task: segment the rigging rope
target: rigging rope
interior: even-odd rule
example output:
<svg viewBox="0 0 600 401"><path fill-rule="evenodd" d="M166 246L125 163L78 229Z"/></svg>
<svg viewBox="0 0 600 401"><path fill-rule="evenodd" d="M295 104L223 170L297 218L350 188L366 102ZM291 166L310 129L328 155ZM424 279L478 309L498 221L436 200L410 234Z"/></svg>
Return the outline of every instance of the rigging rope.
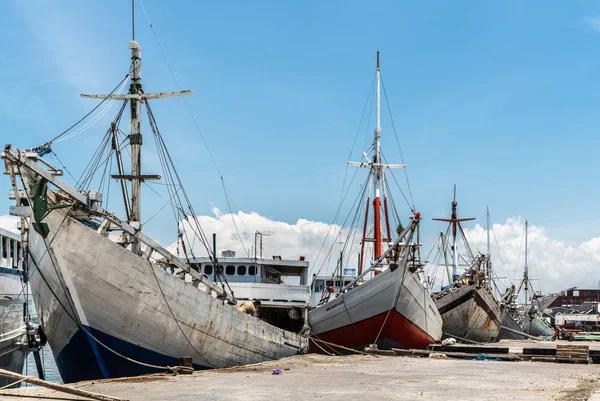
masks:
<svg viewBox="0 0 600 401"><path fill-rule="evenodd" d="M55 137L45 144L51 144L53 143L79 124L95 111L108 99L113 95L124 82L128 79L132 72L128 72L121 82L112 90L106 98L105 98L89 112L77 122Z"/></svg>
<svg viewBox="0 0 600 401"><path fill-rule="evenodd" d="M215 159L201 130L194 114L185 96L182 99L191 118L195 128L212 162L212 163L221 179L223 185L223 189L228 205L230 201L226 189L224 182L224 176L221 172ZM181 91L181 86L177 78L160 41L142 0L138 0L147 22L150 27L157 44L178 90ZM246 253L248 254L248 252L238 233L238 236ZM237 226L234 220L234 223L237 232ZM239 218L245 226L243 219ZM232 205L235 202L231 201ZM214 256L216 260L216 254Z"/></svg>
<svg viewBox="0 0 600 401"><path fill-rule="evenodd" d="M391 111L391 109L387 95L386 88L384 83L383 78L380 73L381 78L381 82L386 103L394 134L400 155L402 164L406 164L405 160L399 140L394 120ZM412 204L412 209L410 210L415 210L414 201L410 184L408 176L407 168L403 168L409 192Z"/></svg>

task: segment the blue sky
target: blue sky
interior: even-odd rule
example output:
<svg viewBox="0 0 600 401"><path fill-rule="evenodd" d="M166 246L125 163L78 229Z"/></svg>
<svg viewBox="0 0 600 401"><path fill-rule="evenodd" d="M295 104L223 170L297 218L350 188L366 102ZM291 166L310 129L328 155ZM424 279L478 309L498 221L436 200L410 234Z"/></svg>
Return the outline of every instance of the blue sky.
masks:
<svg viewBox="0 0 600 401"><path fill-rule="evenodd" d="M348 156L374 72L375 51L382 51L382 72L404 154L417 208L428 218L448 214L453 183L458 184L461 215L482 218L488 203L496 223L513 216L525 216L552 236L573 245L598 235L598 161L600 110L600 4L595 2L523 1L483 2L447 1L408 2L310 1L204 2L144 0L144 4L182 88L194 90L189 103L238 208L290 224L300 219L331 222L336 210ZM129 61L127 43L131 34L128 0L99 2L31 0L6 2L0 15L2 56L0 60L0 118L2 142L25 148L41 144L70 125L96 104L79 98L79 93L109 92L125 75ZM227 209L218 175L181 98L155 101L153 108L198 213L209 214L212 206ZM146 92L178 89L138 4L136 39L141 43ZM77 177L108 127L106 119L83 134L55 146L55 152ZM383 114L383 143L389 162L400 162L387 112ZM150 230L165 243L171 238L161 228L170 220L168 210L158 216ZM361 130L354 159L373 132L373 117ZM424 221L425 240L433 238L441 227L436 222ZM163 205L159 200L148 200L144 214L148 217ZM160 173L150 148L145 173ZM7 214L9 202L6 195L0 196L0 214ZM0 193L8 194L7 177L0 182Z"/></svg>

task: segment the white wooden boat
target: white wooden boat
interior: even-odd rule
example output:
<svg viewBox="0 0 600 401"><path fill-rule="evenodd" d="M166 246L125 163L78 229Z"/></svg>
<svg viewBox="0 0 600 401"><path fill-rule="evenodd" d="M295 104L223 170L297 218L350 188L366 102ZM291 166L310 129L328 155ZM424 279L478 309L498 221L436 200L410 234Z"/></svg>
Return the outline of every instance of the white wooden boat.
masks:
<svg viewBox="0 0 600 401"><path fill-rule="evenodd" d="M118 173L112 177L120 182L126 214L123 220L102 207L102 193L68 185L59 178L63 173L43 159L43 153L49 152L52 142L26 152L7 144L3 156L17 198L13 212L30 219L31 224L26 228L30 255L30 281L40 321L54 354L63 382L137 375L161 371L170 366L179 365L179 357L191 357L195 369L218 368L273 360L307 351L308 339L241 312L234 307L236 300L229 288L225 274L219 274L217 282L213 282L189 261L194 258L188 252L181 260L143 233L141 221L141 182L160 177L141 174L142 135L141 130L142 105L146 106L158 153L162 159L166 185L177 190L170 203L177 203L175 211L189 225L176 224L181 238L198 234L203 242L203 233L164 144L148 102L152 99L189 94L191 91L145 93L142 87L141 70L141 47L133 40L129 43L131 62L129 93L122 95L114 91L108 95L84 95L89 98L122 102L122 107L102 142L102 150L116 158ZM125 107L129 105L131 134L126 138L131 151L131 174L124 173L118 124ZM216 253L206 245L212 264L218 265Z"/></svg>
<svg viewBox="0 0 600 401"><path fill-rule="evenodd" d="M379 53L378 51L376 72L377 118L371 157L363 152L365 161L347 163L354 166L369 169L368 183L375 196L371 205L370 194L366 201L365 223L360 248L359 275L338 291L336 297L327 297L314 309L309 312L309 325L316 342L310 346L313 351L323 351L319 340L349 348L359 349L374 343L380 348L402 347L407 348L421 348L441 339L441 318L421 274L422 268L419 257L418 229L420 222L420 214L413 210L410 224L404 230L401 225L393 229L390 224L390 215L398 217L398 213L388 213L388 198L391 194L386 183L386 170L394 168L405 168L404 164L384 164L380 143L381 132L380 117L380 88L381 82ZM373 260L368 270L362 267L367 243L373 244ZM337 280L341 282L343 275L342 257L340 257ZM372 226L367 227L369 220L369 209L373 207ZM392 240L392 231L399 234L396 240ZM384 243L389 247L384 252ZM414 237L417 243L412 243Z"/></svg>

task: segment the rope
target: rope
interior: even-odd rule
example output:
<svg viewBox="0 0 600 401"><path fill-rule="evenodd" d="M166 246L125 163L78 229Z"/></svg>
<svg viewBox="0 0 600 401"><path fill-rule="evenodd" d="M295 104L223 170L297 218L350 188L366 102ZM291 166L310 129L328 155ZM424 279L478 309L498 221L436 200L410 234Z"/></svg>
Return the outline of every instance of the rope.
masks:
<svg viewBox="0 0 600 401"><path fill-rule="evenodd" d="M89 116L103 104L106 100L110 98L119 87L127 80L130 75L130 71L123 79L109 94L106 98L105 98L89 112L87 114L74 124L58 135L49 141L48 140L47 144L51 144L58 139L68 132L73 128L79 124Z"/></svg>
<svg viewBox="0 0 600 401"><path fill-rule="evenodd" d="M382 86L390 119L397 145L401 158L402 163L405 164L405 159L400 145L394 120L391 112L391 108L389 103L385 86L383 79L380 74ZM412 204L412 210L415 209L413 196L408 176L407 168L403 168L404 171L407 185L409 192L410 197Z"/></svg>
<svg viewBox="0 0 600 401"><path fill-rule="evenodd" d="M188 337L183 330L179 322L176 318L160 284L154 268L150 264L150 268L153 273L159 289L161 293L167 307L173 319L177 325L180 331L190 346L199 357L212 367L217 367L213 364L207 361L193 345L190 341Z"/></svg>
<svg viewBox="0 0 600 401"><path fill-rule="evenodd" d="M78 328L85 332L89 337L104 348L116 355L126 360L139 365L156 369L169 371L175 373L182 371L188 372L190 368L188 367L174 367L149 364L127 357L111 348L98 339L81 324L77 318L73 316L62 302L42 273L38 267L38 263L28 249L28 253L36 268L36 269L53 296L62 308L67 316L76 324ZM69 302L70 298L69 295L65 289L61 287L66 296L66 297ZM57 269L53 259L50 258L52 264L55 270ZM46 245L45 255L49 249L49 245ZM55 237L58 233L60 228L55 232ZM68 215L66 212L64 221ZM71 306L71 311L75 308Z"/></svg>
<svg viewBox="0 0 600 401"><path fill-rule="evenodd" d="M24 377L12 383L6 385L2 387L0 387L0 390L4 390L15 385L20 383L26 380L32 378L29 376L24 376Z"/></svg>
<svg viewBox="0 0 600 401"><path fill-rule="evenodd" d="M332 347L339 348L348 351L363 355L373 356L374 357L379 357L376 355L372 354L361 351L346 347L333 343L318 339L318 338L309 337L313 342L317 341Z"/></svg>
<svg viewBox="0 0 600 401"><path fill-rule="evenodd" d="M243 248L245 253L250 257L250 255L245 246L241 236L238 229L231 207L227 190L225 186L225 184L223 176L221 176L221 182L222 186L226 199L230 215L231 215L232 221L240 242Z"/></svg>
<svg viewBox="0 0 600 401"><path fill-rule="evenodd" d="M315 339L311 337L309 337L309 340L313 342L318 348L326 354L330 356L335 356L334 354L327 351L315 341Z"/></svg>

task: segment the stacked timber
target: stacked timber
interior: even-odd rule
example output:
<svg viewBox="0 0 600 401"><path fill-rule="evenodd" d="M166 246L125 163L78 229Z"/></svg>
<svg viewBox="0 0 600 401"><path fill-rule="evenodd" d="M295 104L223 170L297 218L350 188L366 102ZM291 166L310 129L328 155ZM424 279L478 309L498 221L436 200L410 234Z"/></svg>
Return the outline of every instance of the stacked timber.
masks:
<svg viewBox="0 0 600 401"><path fill-rule="evenodd" d="M589 356L589 346L585 345L557 345L556 352L556 361L560 363L578 363L589 364L593 362Z"/></svg>

